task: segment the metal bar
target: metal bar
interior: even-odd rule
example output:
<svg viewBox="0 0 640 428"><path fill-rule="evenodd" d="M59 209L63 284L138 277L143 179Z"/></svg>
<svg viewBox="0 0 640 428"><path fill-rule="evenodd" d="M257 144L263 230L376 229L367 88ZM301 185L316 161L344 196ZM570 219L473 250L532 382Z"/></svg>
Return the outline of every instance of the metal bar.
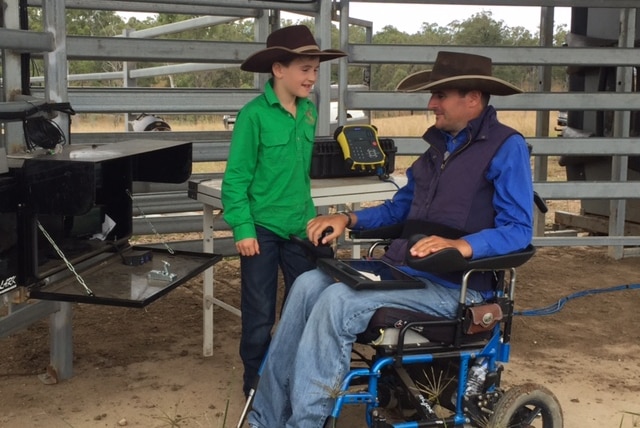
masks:
<svg viewBox="0 0 640 428"><path fill-rule="evenodd" d="M544 199L574 200L579 199L640 199L639 182L608 182L586 181L572 181L570 182L534 182L534 189Z"/></svg>
<svg viewBox="0 0 640 428"><path fill-rule="evenodd" d="M479 46L446 46L446 50L451 51L477 54L491 57L494 65L515 65L522 66L555 65L603 66L607 65L634 66L640 63L640 50L633 48L603 47L581 47L577 48L567 47L513 47L493 46L489 47ZM438 52L445 47L438 45L407 45L351 44L349 48L349 63L354 64L360 63L383 64L395 63L404 64L421 64L430 65L434 62Z"/></svg>
<svg viewBox="0 0 640 428"><path fill-rule="evenodd" d="M110 59L120 61L131 61L182 62L221 63L235 63L239 64L246 58L257 50L264 48L264 44L248 42L218 42L207 40L191 40L186 43L180 40L166 39L145 39L112 37L67 36L68 60L103 60Z"/></svg>
<svg viewBox="0 0 640 428"><path fill-rule="evenodd" d="M627 205L625 200L611 200L609 206L609 226L608 235L613 236L623 236L624 232ZM622 9L620 13L620 34L618 43L620 47L633 47L636 33L635 27L636 17L635 9ZM614 131L613 136L617 138L629 137L631 125L631 114L629 110L614 112L613 127ZM611 180L626 181L628 174L628 156L613 156L611 164ZM616 90L620 92L633 92L633 67L617 67L617 83ZM608 250L609 256L615 259L622 259L625 249L621 246L610 246Z"/></svg>
<svg viewBox="0 0 640 428"><path fill-rule="evenodd" d="M0 49L8 49L18 53L39 52L48 52L54 49L53 37L50 33L44 32L40 32L12 29L0 28Z"/></svg>
<svg viewBox="0 0 640 428"><path fill-rule="evenodd" d="M230 111L238 111L248 102L261 92L257 90L227 90L183 89L174 88L164 89L118 88L103 89L69 88L69 100L77 113L105 113L152 112L157 114L170 113L226 113ZM42 94L42 90L34 88L32 91L35 96Z"/></svg>
<svg viewBox="0 0 640 428"><path fill-rule="evenodd" d="M640 245L640 236L590 236L586 237L533 237L532 244L537 247L550 246L608 246L612 245L623 246L635 246Z"/></svg>
<svg viewBox="0 0 640 428"><path fill-rule="evenodd" d="M591 110L620 110L627 109L631 105L636 105L638 101L638 93L592 92L594 93L526 93L505 97L492 97L491 104L498 110L526 111L535 110L584 110L586 105ZM358 92L354 91L348 93L348 100L347 105L348 109L395 110L409 111L414 110L424 110L430 94L426 93L399 93L384 91Z"/></svg>
<svg viewBox="0 0 640 428"><path fill-rule="evenodd" d="M73 375L73 348L72 325L73 311L71 302L58 302L59 310L50 315L49 328L50 326L50 366L55 371L56 381L70 379Z"/></svg>
<svg viewBox="0 0 640 428"><path fill-rule="evenodd" d="M454 4L484 6L533 6L564 7L575 7L578 0L462 0ZM637 0L579 0L579 7L607 8L624 7L638 7ZM443 0L403 0L396 3L419 4L443 4ZM394 1L384 0L350 0L356 2L383 3L394 3Z"/></svg>
<svg viewBox="0 0 640 428"><path fill-rule="evenodd" d="M73 9L106 10L160 13L202 14L213 15L234 15L238 13L231 11L244 9L257 10L257 6L264 9L276 9L286 6L287 10L296 11L314 11L317 6L309 3L305 4L291 2L285 3L274 1L236 0L187 0L172 0L146 1L142 0L126 1L100 0L65 0L66 8ZM38 6L42 5L42 0L28 0L28 6ZM229 11L225 12L226 7Z"/></svg>
<svg viewBox="0 0 640 428"><path fill-rule="evenodd" d="M159 234L180 233L202 232L202 214L194 214L192 215L158 216L150 219L153 225ZM136 216L133 220L132 235L149 235L154 234L146 220ZM215 224L215 230L229 230L229 226L222 220L217 220Z"/></svg>
<svg viewBox="0 0 640 428"><path fill-rule="evenodd" d="M527 140L532 146L532 151L533 155L582 155L586 156L617 155L623 154L632 155L640 155L640 139L636 138L582 138L578 139L562 138L528 138Z"/></svg>
<svg viewBox="0 0 640 428"><path fill-rule="evenodd" d="M32 324L59 310L59 306L57 302L49 301L38 301L17 305L13 305L10 313L0 319L0 339L16 333L26 328Z"/></svg>
<svg viewBox="0 0 640 428"><path fill-rule="evenodd" d="M241 18L231 17L203 16L159 26L136 31L131 31L128 36L131 38L151 38L163 35L178 33L183 31L212 26L223 23L232 22Z"/></svg>

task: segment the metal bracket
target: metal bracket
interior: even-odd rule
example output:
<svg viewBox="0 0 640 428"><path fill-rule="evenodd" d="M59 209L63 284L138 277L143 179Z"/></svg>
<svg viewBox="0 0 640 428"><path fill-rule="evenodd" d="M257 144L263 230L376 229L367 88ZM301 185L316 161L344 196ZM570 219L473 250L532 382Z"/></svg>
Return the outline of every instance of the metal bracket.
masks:
<svg viewBox="0 0 640 428"><path fill-rule="evenodd" d="M168 262L163 260L164 268L162 271L158 270L151 270L148 274L148 280L155 280L166 281L170 282L177 279L177 274L169 272L170 265Z"/></svg>

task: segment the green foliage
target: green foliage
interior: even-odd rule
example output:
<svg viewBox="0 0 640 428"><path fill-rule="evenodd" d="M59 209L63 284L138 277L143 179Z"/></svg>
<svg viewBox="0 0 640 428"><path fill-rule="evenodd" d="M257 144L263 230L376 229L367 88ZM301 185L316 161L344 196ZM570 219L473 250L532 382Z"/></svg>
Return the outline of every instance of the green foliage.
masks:
<svg viewBox="0 0 640 428"><path fill-rule="evenodd" d="M482 11L463 21L454 21L443 27L433 23L424 22L419 33L411 35L401 32L392 26L387 26L374 36L374 43L383 44L482 46L538 46L539 34L533 34L524 27L508 27L502 20L498 21L494 19L490 11ZM376 79L370 83L373 90L392 90L401 79L414 72L429 67L412 65L385 65L374 65L372 75ZM514 65L495 66L494 75L513 83L527 90L535 90L537 82L537 67ZM564 86L566 77L564 69L557 67L553 71L554 84ZM556 45L561 45L566 37L566 26L559 26L556 30Z"/></svg>
<svg viewBox="0 0 640 428"><path fill-rule="evenodd" d="M66 13L66 30L68 35L98 36L103 37L110 37L120 35L125 27L125 25L121 17L112 11L101 11L68 9Z"/></svg>
<svg viewBox="0 0 640 428"><path fill-rule="evenodd" d="M473 15L468 19L461 22L453 21L450 25L454 34L453 40L453 44L459 45L476 46L497 46L502 45L507 35L508 29L503 25L503 21L495 21L490 11L484 11Z"/></svg>

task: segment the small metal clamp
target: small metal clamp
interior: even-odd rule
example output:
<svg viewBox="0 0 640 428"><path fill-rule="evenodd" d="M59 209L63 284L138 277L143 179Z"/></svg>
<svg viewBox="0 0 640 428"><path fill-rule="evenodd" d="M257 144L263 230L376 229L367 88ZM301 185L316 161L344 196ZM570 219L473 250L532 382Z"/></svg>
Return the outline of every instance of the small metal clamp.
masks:
<svg viewBox="0 0 640 428"><path fill-rule="evenodd" d="M173 281L177 278L177 274L169 272L170 265L168 262L163 260L164 268L162 271L158 270L151 270L148 274L148 280L170 281L169 282Z"/></svg>

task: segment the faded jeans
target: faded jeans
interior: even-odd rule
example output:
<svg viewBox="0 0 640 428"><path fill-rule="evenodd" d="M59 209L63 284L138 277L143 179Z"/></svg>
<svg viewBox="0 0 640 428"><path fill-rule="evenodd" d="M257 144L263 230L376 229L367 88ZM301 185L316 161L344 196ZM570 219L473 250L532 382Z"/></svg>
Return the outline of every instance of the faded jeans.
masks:
<svg viewBox="0 0 640 428"><path fill-rule="evenodd" d="M376 310L381 307L393 307L404 308L442 317L454 318L460 291L444 287L425 279L426 288L409 290L354 290L342 283L338 283L318 268L303 274L294 282L266 358L248 421L252 428L312 428L323 427L325 420L331 412L334 404L332 391L339 387L343 378L350 368L351 351L357 335L364 330ZM468 290L467 301L482 302L481 294L473 290Z"/></svg>

